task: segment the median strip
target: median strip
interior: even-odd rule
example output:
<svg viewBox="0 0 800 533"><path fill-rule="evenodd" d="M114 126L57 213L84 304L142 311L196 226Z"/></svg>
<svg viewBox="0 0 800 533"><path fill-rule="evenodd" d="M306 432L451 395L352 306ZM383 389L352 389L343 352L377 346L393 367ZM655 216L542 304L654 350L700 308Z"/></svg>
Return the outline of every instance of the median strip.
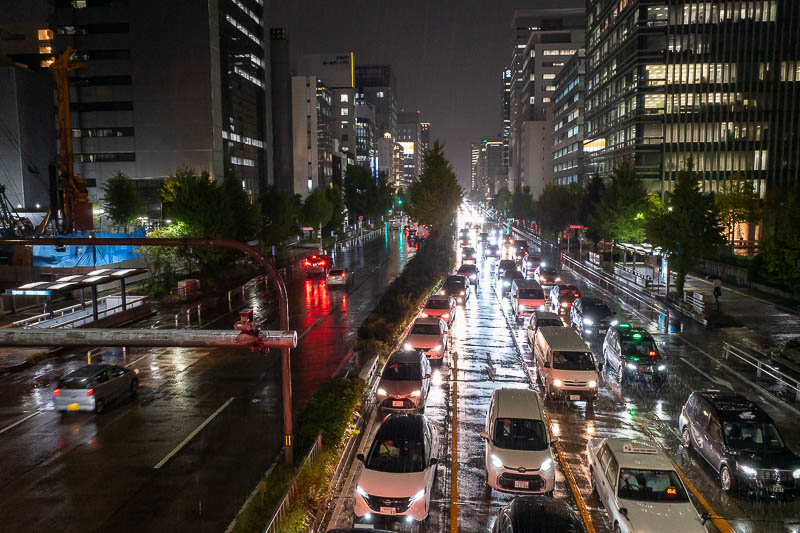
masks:
<svg viewBox="0 0 800 533"><path fill-rule="evenodd" d="M452 415L451 476L450 528L450 533L458 533L458 516L459 512L458 501L458 489L457 485L458 477L458 380L457 376L458 370L458 354L454 352L452 359L453 370L452 393L453 402Z"/></svg>
<svg viewBox="0 0 800 533"><path fill-rule="evenodd" d="M179 444L154 466L154 469L159 469L162 467L187 444L201 431L218 415L235 399L231 397L213 413L207 418L193 431Z"/></svg>

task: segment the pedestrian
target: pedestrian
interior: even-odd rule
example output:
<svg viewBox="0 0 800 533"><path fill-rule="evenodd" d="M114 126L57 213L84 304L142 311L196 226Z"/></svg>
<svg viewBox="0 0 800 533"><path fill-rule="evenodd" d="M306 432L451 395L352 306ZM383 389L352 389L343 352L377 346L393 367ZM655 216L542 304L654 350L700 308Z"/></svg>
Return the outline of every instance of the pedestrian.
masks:
<svg viewBox="0 0 800 533"><path fill-rule="evenodd" d="M716 277L713 281L713 294L718 307L719 305L719 299L722 293L722 282L720 278Z"/></svg>

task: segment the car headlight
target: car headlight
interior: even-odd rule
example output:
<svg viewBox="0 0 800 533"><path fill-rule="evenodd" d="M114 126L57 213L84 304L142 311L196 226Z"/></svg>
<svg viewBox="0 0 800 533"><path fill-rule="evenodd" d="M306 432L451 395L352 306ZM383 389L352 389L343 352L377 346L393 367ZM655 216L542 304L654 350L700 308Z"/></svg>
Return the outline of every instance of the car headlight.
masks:
<svg viewBox="0 0 800 533"><path fill-rule="evenodd" d="M561 305L562 308L566 308L570 306L569 302L562 302Z"/></svg>
<svg viewBox="0 0 800 533"><path fill-rule="evenodd" d="M415 494L409 499L409 503L411 503L412 504L421 499L425 496L426 490L422 489Z"/></svg>
<svg viewBox="0 0 800 533"><path fill-rule="evenodd" d="M414 391L413 391L410 396L413 397L419 397L421 394L421 390L419 389Z"/></svg>
<svg viewBox="0 0 800 533"><path fill-rule="evenodd" d="M590 380L588 383L589 387L592 388L596 388L597 386L597 382L594 380Z"/></svg>
<svg viewBox="0 0 800 533"><path fill-rule="evenodd" d="M498 468L503 468L503 464L501 459L500 459L497 455L493 454L490 457L491 463L493 467Z"/></svg>
<svg viewBox="0 0 800 533"><path fill-rule="evenodd" d="M510 282L506 282L508 281L504 282L504 287L508 287L510 286Z"/></svg>
<svg viewBox="0 0 800 533"><path fill-rule="evenodd" d="M625 367L631 370L637 370L637 365L632 363L627 363Z"/></svg>
<svg viewBox="0 0 800 533"><path fill-rule="evenodd" d="M618 320L612 320L610 323L611 326L617 326L618 324Z"/></svg>
<svg viewBox="0 0 800 533"><path fill-rule="evenodd" d="M593 325L593 321L589 318L584 318L583 321L584 324L589 326Z"/></svg>
<svg viewBox="0 0 800 533"><path fill-rule="evenodd" d="M793 470L793 478L796 479L800 479L800 468Z"/></svg>
<svg viewBox="0 0 800 533"><path fill-rule="evenodd" d="M413 350L413 348L411 344L409 343L405 343L404 345L404 349L407 350Z"/></svg>
<svg viewBox="0 0 800 533"><path fill-rule="evenodd" d="M561 379L556 378L556 379L553 380L553 385L556 387L561 387L563 383Z"/></svg>
<svg viewBox="0 0 800 533"><path fill-rule="evenodd" d="M548 458L541 463L540 470L544 472L550 471L553 467L553 463L552 459Z"/></svg>
<svg viewBox="0 0 800 533"><path fill-rule="evenodd" d="M666 365L664 364L662 364L657 367L659 371L665 371L666 369Z"/></svg>
<svg viewBox="0 0 800 533"><path fill-rule="evenodd" d="M459 294L463 296L465 293L465 292L463 289Z"/></svg>
<svg viewBox="0 0 800 533"><path fill-rule="evenodd" d="M361 485L357 485L356 488L356 492L360 495L365 498L368 498L368 494L359 486Z"/></svg>
<svg viewBox="0 0 800 533"><path fill-rule="evenodd" d="M384 389L380 388L377 389L377 394L380 396L386 396L387 394L387 393Z"/></svg>
<svg viewBox="0 0 800 533"><path fill-rule="evenodd" d="M750 477L755 477L757 473L756 469L747 465L739 464L737 464L737 467L741 472Z"/></svg>
<svg viewBox="0 0 800 533"><path fill-rule="evenodd" d="M561 278L560 277L556 277L555 280L557 282L561 281Z"/></svg>
<svg viewBox="0 0 800 533"><path fill-rule="evenodd" d="M440 344L441 345L436 345L433 349L433 351L437 351L442 349L442 345Z"/></svg>
<svg viewBox="0 0 800 533"><path fill-rule="evenodd" d="M429 316L427 313L423 312L419 315L421 316L419 317L426 318Z"/></svg>

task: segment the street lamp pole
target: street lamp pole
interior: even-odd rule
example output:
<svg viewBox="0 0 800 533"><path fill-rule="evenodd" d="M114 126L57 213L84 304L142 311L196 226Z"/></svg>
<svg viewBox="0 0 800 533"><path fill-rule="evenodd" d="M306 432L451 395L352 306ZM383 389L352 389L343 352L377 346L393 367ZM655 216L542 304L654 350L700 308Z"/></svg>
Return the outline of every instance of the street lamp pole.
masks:
<svg viewBox="0 0 800 533"><path fill-rule="evenodd" d="M257 261L276 285L278 296L279 330L289 331L288 295L282 278L273 264L265 255L250 245L232 240L205 238L74 238L47 237L45 238L24 238L0 239L0 246L31 246L35 245L54 246L77 245L106 246L116 246L120 245L174 247L186 248L197 247L207 248L222 247L237 250L246 254ZM291 372L290 352L288 347L281 347L282 387L285 461L289 466L293 466L293 451L294 447L292 409Z"/></svg>

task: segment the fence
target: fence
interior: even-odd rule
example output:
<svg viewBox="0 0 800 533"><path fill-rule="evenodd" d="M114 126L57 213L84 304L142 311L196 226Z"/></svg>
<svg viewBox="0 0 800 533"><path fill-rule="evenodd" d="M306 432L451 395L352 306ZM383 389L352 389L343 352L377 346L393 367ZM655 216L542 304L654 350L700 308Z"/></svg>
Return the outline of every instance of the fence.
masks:
<svg viewBox="0 0 800 533"><path fill-rule="evenodd" d="M732 344L728 342L723 342L724 356L725 360L729 361L731 357L746 364L751 371L755 371L755 376L756 380L762 379L765 375L774 380L779 387L776 395L781 396L783 391L783 399L795 404L800 403L800 381L797 379L788 375L777 368L774 362L765 354L752 348L747 349Z"/></svg>
<svg viewBox="0 0 800 533"><path fill-rule="evenodd" d="M83 303L53 311L52 316L47 312L21 320L12 323L12 327L20 327L24 328L39 327L53 328L76 327L94 321L92 307ZM122 310L121 296L105 296L97 300L98 312L98 320ZM126 300L126 309L134 308L146 303L149 298L142 296L128 296ZM72 315L76 317L63 321L57 320ZM51 324L45 325L44 323L56 320Z"/></svg>
<svg viewBox="0 0 800 533"><path fill-rule="evenodd" d="M285 493L272 517L265 528L264 533L271 533L275 532L288 513L291 501L296 493L299 478L308 464L315 460L321 451L322 447L322 437L320 433L316 438L313 445L301 464L289 487Z"/></svg>
<svg viewBox="0 0 800 533"><path fill-rule="evenodd" d="M385 230L385 226L380 227L380 228L358 236L351 237L347 239L335 242L331 253L338 251L345 251L351 246L355 245L356 246L362 245L375 239L384 234Z"/></svg>

